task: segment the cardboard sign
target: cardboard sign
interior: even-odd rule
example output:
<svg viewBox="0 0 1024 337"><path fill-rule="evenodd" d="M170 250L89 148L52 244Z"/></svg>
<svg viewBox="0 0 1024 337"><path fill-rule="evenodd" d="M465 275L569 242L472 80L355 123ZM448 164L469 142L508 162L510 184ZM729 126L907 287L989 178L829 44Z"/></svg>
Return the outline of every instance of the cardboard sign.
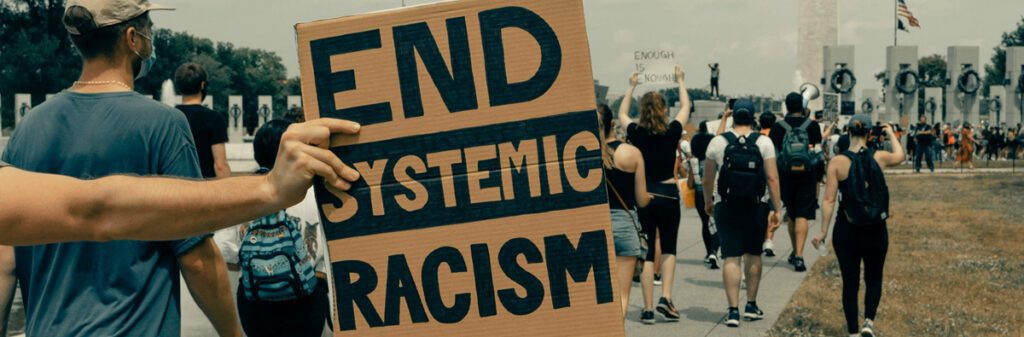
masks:
<svg viewBox="0 0 1024 337"><path fill-rule="evenodd" d="M653 50L640 50L634 51L633 55L639 84L672 84L676 83L675 72L676 61L674 52L665 50L651 49Z"/></svg>
<svg viewBox="0 0 1024 337"><path fill-rule="evenodd" d="M588 44L581 0L522 0L502 1L468 0L433 4L296 25L306 118L332 117L356 121L363 125L359 136L337 136L331 149L363 175L348 193L316 183L315 191L326 232L337 293L335 336L620 336L624 334L613 274L614 249L604 181Z"/></svg>

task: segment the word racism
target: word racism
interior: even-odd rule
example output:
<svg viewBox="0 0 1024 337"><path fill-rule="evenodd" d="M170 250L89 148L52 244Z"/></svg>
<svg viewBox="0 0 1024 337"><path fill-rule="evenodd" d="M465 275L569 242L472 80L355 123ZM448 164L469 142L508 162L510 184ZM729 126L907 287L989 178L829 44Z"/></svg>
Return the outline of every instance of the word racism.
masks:
<svg viewBox="0 0 1024 337"><path fill-rule="evenodd" d="M663 50L639 50L634 52L635 71L638 75L638 79L639 83L675 83L676 80L675 75L675 52Z"/></svg>
<svg viewBox="0 0 1024 337"><path fill-rule="evenodd" d="M582 329L583 335L622 335L610 263L613 252L601 157L601 144L593 101L591 69L580 0L516 0L497 4L482 0L467 0L297 25L300 59L307 118L331 117L357 121L364 126L359 136L335 139L331 149L360 172L363 178L347 193L318 182L315 190L327 236L337 292L336 335L496 335L496 330L545 336L582 315L604 321Z"/></svg>

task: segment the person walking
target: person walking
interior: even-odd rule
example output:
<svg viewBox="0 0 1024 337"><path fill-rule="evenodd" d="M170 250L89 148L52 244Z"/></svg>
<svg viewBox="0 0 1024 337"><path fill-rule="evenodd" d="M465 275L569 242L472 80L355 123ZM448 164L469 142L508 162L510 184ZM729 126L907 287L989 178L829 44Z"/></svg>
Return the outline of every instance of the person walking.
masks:
<svg viewBox="0 0 1024 337"><path fill-rule="evenodd" d="M2 160L23 170L82 178L98 178L119 174L154 175L201 178L196 151L186 118L181 112L134 91L134 81L145 76L154 65L156 53L150 11L164 8L143 0L115 0L97 1L71 0L66 3L63 21L71 41L83 60L81 75L71 86L37 107L22 122L10 139ZM234 306L230 299L226 268L217 248L208 234L172 241L139 241L77 242L15 247L15 266L25 301L28 336L180 336L180 279L184 279L190 293L220 336L239 336L241 332Z"/></svg>
<svg viewBox="0 0 1024 337"><path fill-rule="evenodd" d="M711 269L719 269L719 263L718 254L720 242L716 234L712 229L711 218L705 207L704 198L705 190L703 182L704 166L708 146L714 136L708 132L706 121L702 121L699 125L697 133L691 139L690 144L692 156L683 165L688 174L687 183L695 192L695 208L701 221L702 240L706 251L704 262Z"/></svg>
<svg viewBox="0 0 1024 337"><path fill-rule="evenodd" d="M174 86L182 97L182 104L175 107L186 115L196 148L201 172L204 178L223 178L231 175L231 171L226 154L225 144L228 140L227 127L227 120L216 112L202 105L208 90L207 73L201 65L189 62L181 65L175 72Z"/></svg>
<svg viewBox="0 0 1024 337"><path fill-rule="evenodd" d="M815 219L818 206L817 193L819 165L823 160L815 150L822 142L821 128L816 121L809 118L800 93L793 92L786 95L785 102L788 113L783 120L776 122L770 133L771 140L777 152L778 165L781 188L781 199L786 210L785 217L793 250L789 257L788 261L798 273L807 271L803 255L809 228L808 222Z"/></svg>
<svg viewBox="0 0 1024 337"><path fill-rule="evenodd" d="M827 173L825 198L822 206L823 220L820 233L811 240L815 248L823 244L829 230L837 198L841 195L832 241L842 276L842 305L850 336L874 337L879 333L874 324L883 289L883 272L889 241L887 226L889 202L889 192L885 182L884 168L897 166L905 160L904 151L890 124L883 127L892 144L892 151L873 150L866 147L866 137L872 124L869 115L861 114L853 117L849 123L851 142L850 148L830 162ZM859 324L858 296L862 262L864 267L863 279L866 287L864 301L864 325Z"/></svg>
<svg viewBox="0 0 1024 337"><path fill-rule="evenodd" d="M962 166L966 164L970 169L974 169L973 159L975 148L974 132L970 124L965 122L960 132L960 142L959 151L957 157L957 162Z"/></svg>
<svg viewBox="0 0 1024 337"><path fill-rule="evenodd" d="M688 123L691 104L685 85L685 73L678 65L675 70L679 93L681 108L674 120L669 121L667 105L663 96L654 91L644 94L639 103L639 122L634 122L628 114L633 93L637 85L637 74L633 74L630 79L630 85L620 106L618 117L621 125L626 127L627 141L637 147L642 154L647 182L647 188L655 197L651 204L639 210L639 220L648 239L648 252L645 260L641 277L641 283L645 298L644 309L641 314L641 320L646 324L654 324L654 313L653 292L655 268L659 271L662 278L661 295L657 305L657 310L667 322L677 322L680 316L672 300L672 292L676 263L676 245L681 213L678 187L673 172L676 160L676 149L681 138L684 126ZM659 266L655 266L655 240L656 236L661 258Z"/></svg>
<svg viewBox="0 0 1024 337"><path fill-rule="evenodd" d="M754 105L750 100L742 99L735 102L733 116L733 130L716 137L709 144L705 166L704 186L713 186L714 194L705 194L706 212L713 214L721 243L721 255L724 260L723 277L728 305L726 326L738 328L741 315L738 307L741 278L746 275L747 303L742 317L748 321L761 320L765 315L756 303L762 268L762 244L768 228L778 226L780 221L778 212L781 208L779 180L775 156L775 149L769 139L754 131ZM744 265L741 273L741 259Z"/></svg>
<svg viewBox="0 0 1024 337"><path fill-rule="evenodd" d="M604 135L604 144L602 148L602 157L609 197L609 202L616 259L616 271L624 320L628 307L632 285L631 280L638 261L643 260L647 254L645 247L648 242L641 242L642 229L637 220L637 209L646 207L652 198L647 192L643 158L639 149L620 140L613 127L613 114L607 105L601 104L598 108L602 131Z"/></svg>

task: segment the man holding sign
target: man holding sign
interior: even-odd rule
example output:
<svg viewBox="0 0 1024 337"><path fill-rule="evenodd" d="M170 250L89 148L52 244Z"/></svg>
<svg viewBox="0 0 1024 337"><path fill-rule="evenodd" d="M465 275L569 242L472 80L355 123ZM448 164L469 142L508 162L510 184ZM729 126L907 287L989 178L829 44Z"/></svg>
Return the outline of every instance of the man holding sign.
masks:
<svg viewBox="0 0 1024 337"><path fill-rule="evenodd" d="M306 118L335 117L362 123L360 136L334 138L331 150L344 156L365 177L347 193L326 185L315 186L329 246L337 293L338 324L334 328L337 336L486 335L512 331L519 335L549 336L554 335L622 336L621 312L611 274L612 238L602 162L582 4L580 0L520 0L500 2L465 0L296 25ZM569 332L561 328L565 323L577 323L582 316L592 321Z"/></svg>

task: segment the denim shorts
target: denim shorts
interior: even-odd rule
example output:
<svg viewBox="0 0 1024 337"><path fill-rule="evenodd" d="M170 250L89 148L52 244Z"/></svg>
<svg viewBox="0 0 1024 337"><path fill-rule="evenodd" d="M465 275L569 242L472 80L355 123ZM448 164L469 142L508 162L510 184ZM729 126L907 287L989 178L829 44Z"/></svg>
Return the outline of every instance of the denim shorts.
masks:
<svg viewBox="0 0 1024 337"><path fill-rule="evenodd" d="M647 253L641 249L640 239L637 228L633 221L637 216L636 211L627 211L613 208L610 212L613 232L615 251L615 255L621 257L630 257L643 258Z"/></svg>

